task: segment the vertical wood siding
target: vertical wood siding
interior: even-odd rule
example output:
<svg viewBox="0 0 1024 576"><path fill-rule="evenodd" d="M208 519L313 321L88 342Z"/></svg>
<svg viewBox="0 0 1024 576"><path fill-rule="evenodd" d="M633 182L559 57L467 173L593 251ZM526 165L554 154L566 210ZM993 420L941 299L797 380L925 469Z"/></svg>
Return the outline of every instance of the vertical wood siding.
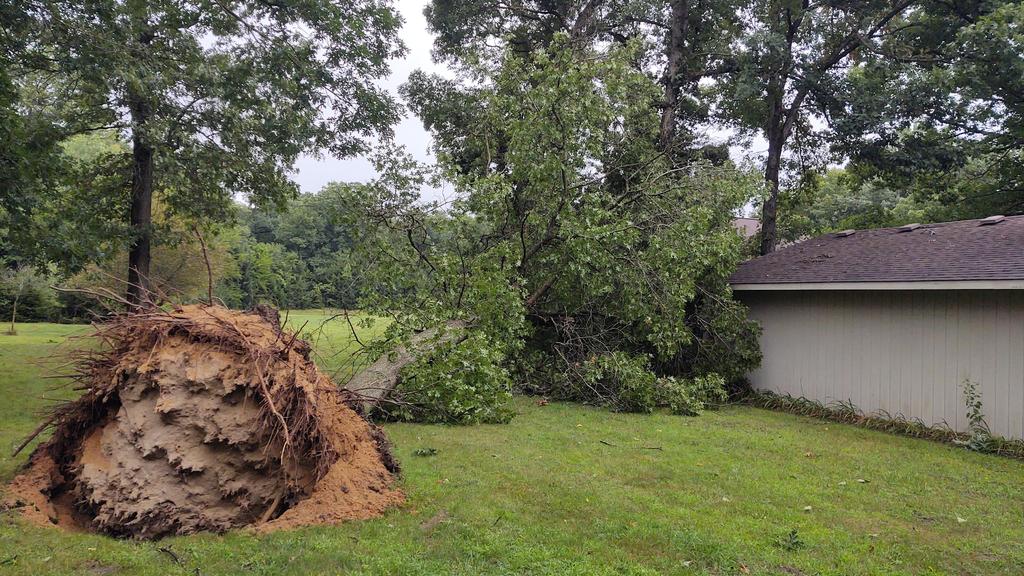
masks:
<svg viewBox="0 0 1024 576"><path fill-rule="evenodd" d="M967 424L962 384L966 378L976 382L982 394L985 418L994 434L1024 439L1024 290L959 291L843 291L737 292L737 296L751 308L751 316L762 324L763 365L749 376L754 387L828 403L848 400L866 413L884 411L964 430Z"/></svg>

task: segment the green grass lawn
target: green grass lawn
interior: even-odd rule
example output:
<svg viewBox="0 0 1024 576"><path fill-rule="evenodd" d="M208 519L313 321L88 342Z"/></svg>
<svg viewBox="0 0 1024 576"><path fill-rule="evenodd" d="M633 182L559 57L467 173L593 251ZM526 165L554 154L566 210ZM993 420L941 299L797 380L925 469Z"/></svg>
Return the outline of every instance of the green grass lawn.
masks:
<svg viewBox="0 0 1024 576"><path fill-rule="evenodd" d="M361 342L366 343L382 335L389 322L385 319L375 319L371 328L359 327L359 321L365 317L353 311L347 314L343 310L328 309L324 310L282 311L282 320L287 328L293 331L300 331L300 336L313 344L315 358L322 368L326 370L336 382L342 382L350 377L355 370L373 360L358 352L361 348L351 335L354 328L357 332Z"/></svg>
<svg viewBox="0 0 1024 576"><path fill-rule="evenodd" d="M142 575L289 574L927 574L1024 574L1024 463L939 444L746 407L730 407L694 419L665 414L627 415L568 404L536 405L530 398L516 400L519 415L511 424L463 427L392 424L386 427L403 465L407 504L379 519L258 536L240 533L172 538L157 542L132 542L27 526L8 513L0 517L0 574L138 574ZM58 342L80 328L40 324L19 326L19 336L0 336L0 479L9 480L26 455L11 460L8 452L38 422L32 414L58 393L46 391L55 381L41 379L35 360L51 353ZM334 369L347 343L344 319L325 325L318 344L324 362ZM313 312L290 315L289 324L310 326L324 316ZM435 457L414 456L419 448L436 448ZM172 551L182 560L179 566L161 547Z"/></svg>

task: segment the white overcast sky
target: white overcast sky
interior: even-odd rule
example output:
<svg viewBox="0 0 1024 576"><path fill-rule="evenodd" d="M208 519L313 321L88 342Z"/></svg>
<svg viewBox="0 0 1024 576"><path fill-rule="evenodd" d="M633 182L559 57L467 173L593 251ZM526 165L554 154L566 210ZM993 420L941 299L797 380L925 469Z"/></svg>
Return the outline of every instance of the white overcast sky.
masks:
<svg viewBox="0 0 1024 576"><path fill-rule="evenodd" d="M423 10L429 0L397 0L395 3L404 20L400 35L408 50L404 58L391 61L391 75L381 81L381 85L398 98L398 88L415 69L422 69L429 72L447 72L446 67L433 63L430 53L434 37L428 32ZM316 192L329 182L366 182L376 175L371 163L364 157L351 158L342 160L327 156L319 158L304 156L297 162L295 178L303 192ZM404 119L395 127L395 141L404 146L417 160L433 163L434 159L429 150L433 140L418 118L406 110ZM424 190L424 196L433 199L440 199L445 190Z"/></svg>

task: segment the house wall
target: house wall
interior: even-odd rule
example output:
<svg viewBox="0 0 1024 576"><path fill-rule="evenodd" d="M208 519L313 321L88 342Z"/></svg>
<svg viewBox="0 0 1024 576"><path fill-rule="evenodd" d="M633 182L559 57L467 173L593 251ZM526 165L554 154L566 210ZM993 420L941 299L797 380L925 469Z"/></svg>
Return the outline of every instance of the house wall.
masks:
<svg viewBox="0 0 1024 576"><path fill-rule="evenodd" d="M967 378L977 383L982 394L984 414L993 434L1024 439L1024 290L935 290L931 291L838 291L736 292L736 296L751 308L751 316L763 326L761 345L764 357L761 367L749 376L754 387L824 402L849 401L866 413L880 410L964 430L967 424L962 382Z"/></svg>

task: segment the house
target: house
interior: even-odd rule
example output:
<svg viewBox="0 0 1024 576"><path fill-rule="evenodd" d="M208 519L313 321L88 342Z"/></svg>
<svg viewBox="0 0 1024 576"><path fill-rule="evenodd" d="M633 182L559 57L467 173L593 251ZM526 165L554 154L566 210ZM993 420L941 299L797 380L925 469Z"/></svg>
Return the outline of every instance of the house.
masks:
<svg viewBox="0 0 1024 576"><path fill-rule="evenodd" d="M755 218L737 217L732 220L732 225L744 240L748 239L758 234L760 230L760 224L759 220Z"/></svg>
<svg viewBox="0 0 1024 576"><path fill-rule="evenodd" d="M807 240L742 264L730 279L735 296L750 307L751 316L762 325L763 365L749 376L753 387L826 403L850 402L865 413L878 412L920 419L931 425L946 424L963 432L967 426L963 381L974 381L982 395L984 417L994 434L1024 439L1024 216L995 216L984 219L833 233Z"/></svg>

